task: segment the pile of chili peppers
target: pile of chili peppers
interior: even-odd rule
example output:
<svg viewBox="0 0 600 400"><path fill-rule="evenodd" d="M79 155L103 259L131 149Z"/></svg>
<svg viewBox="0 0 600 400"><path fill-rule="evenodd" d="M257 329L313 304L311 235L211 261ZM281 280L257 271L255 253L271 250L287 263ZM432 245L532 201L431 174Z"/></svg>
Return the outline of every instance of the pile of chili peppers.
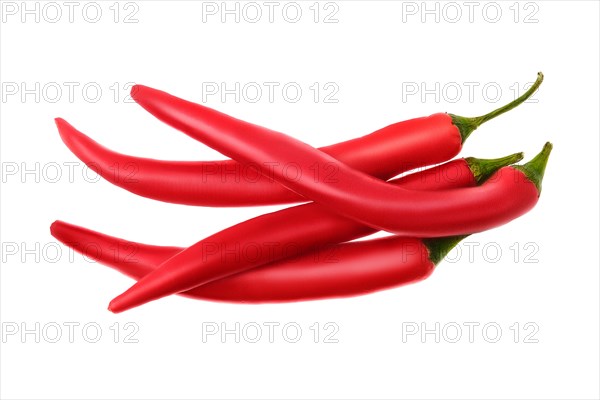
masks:
<svg viewBox="0 0 600 400"><path fill-rule="evenodd" d="M449 161L459 153L465 140L482 124L516 107L530 97L542 83L543 76L540 72L536 81L527 92L512 102L481 117L470 118L443 113L396 123L359 138L317 149L284 134L249 123L149 87L137 85L132 88L131 97L156 118L229 157L228 161L163 161L120 154L104 147L59 118L55 120L62 140L75 155L108 181L140 196L171 203L217 207L252 206L292 203L303 204L255 217L216 233L186 248L158 246L132 242L59 221L52 223L51 234L66 245L138 281L110 302L109 311L120 312L172 294L213 301L252 303L299 301L359 295L418 281L427 277L450 250L467 235L500 226L526 213L537 203L541 190L541 183L552 145L548 142L539 154L523 165L513 165L524 157L519 153L496 159L461 158ZM354 241L381 230L394 234L382 238ZM126 169L113 169L114 164L131 166L136 172L132 180Z"/></svg>

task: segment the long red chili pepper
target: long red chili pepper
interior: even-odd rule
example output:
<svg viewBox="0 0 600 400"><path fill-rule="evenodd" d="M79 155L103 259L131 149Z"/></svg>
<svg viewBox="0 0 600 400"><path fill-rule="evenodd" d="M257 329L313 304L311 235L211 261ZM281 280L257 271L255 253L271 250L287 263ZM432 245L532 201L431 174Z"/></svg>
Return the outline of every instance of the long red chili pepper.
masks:
<svg viewBox="0 0 600 400"><path fill-rule="evenodd" d="M463 237L421 239L392 236L384 238L339 244L304 254L299 257L280 260L197 287L179 294L195 299L241 303L259 303L301 301L361 295L418 281L427 278L439 262ZM150 245L128 241L56 220L51 227L52 236L80 253L137 280L154 271L159 264L181 252L183 248Z"/></svg>
<svg viewBox="0 0 600 400"><path fill-rule="evenodd" d="M467 234L493 228L508 222L532 208L537 201L538 195L533 185L525 179L504 178L496 184L483 187L449 191L443 193L408 190L382 181L352 168L330 156L296 139L274 131L236 119L206 107L180 99L161 91L138 85L132 89L132 98L156 117L216 150L246 165L254 165L262 171L290 189L341 214L373 228L407 236L428 237L440 237ZM434 116L431 123L440 131L458 131L448 114ZM313 180L311 170L323 171L334 168L335 174L328 180ZM464 126L476 126L480 121L470 123ZM481 117L486 120L493 116Z"/></svg>
<svg viewBox="0 0 600 400"><path fill-rule="evenodd" d="M303 197L289 190L271 178L268 169L266 175L261 174L269 165L241 164L233 160L197 162L156 160L120 154L102 146L79 131L59 117L56 123L63 141L74 154L108 181L138 195L167 202L191 205L214 206L241 206L275 204L305 201ZM321 151L354 168L386 181L400 173L416 168L440 163L450 159L459 153L463 143L475 128L486 121L515 107L529 98L542 83L543 75L539 74L537 80L529 90L513 102L485 116L477 118L467 118L449 114L439 114L392 124L366 136L321 148ZM311 169L312 178L320 180L335 179L336 165L330 165L321 170ZM251 135L253 131L244 126L237 125L240 135Z"/></svg>
<svg viewBox="0 0 600 400"><path fill-rule="evenodd" d="M352 240L375 232L376 230L334 213L315 203L309 203L260 216L231 227L215 234L191 246L164 263L153 273L149 274L126 292L113 300L108 307L112 312L119 312L167 295L184 291L220 278L279 259L295 256L315 248ZM495 160L463 159L455 160L434 168L391 181L392 184L405 186L414 189L428 189L439 190L473 186L487 178L499 168L521 159L522 154L518 154Z"/></svg>

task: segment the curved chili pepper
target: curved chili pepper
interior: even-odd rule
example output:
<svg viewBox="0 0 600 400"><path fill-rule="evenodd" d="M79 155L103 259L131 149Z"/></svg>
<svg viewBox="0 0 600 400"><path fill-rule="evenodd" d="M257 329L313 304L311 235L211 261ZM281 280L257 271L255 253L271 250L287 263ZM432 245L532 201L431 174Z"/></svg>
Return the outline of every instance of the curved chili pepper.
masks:
<svg viewBox="0 0 600 400"><path fill-rule="evenodd" d="M374 233L373 229L334 213L315 203L309 203L260 216L233 226L215 234L191 246L165 262L154 272L146 276L126 292L113 300L108 307L112 312L119 312L171 294L181 292L217 279L283 258L293 257L318 247L349 241ZM483 160L471 158L455 160L427 170L391 181L395 185L406 185L412 189L428 189L439 190L473 186L488 177L500 167L514 163L522 158L522 154L518 153L504 158L493 160Z"/></svg>
<svg viewBox="0 0 600 400"><path fill-rule="evenodd" d="M265 166L243 165L233 160L197 162L189 161L163 161L121 154L104 147L79 131L62 119L57 118L56 123L62 140L75 155L109 182L140 196L172 203L206 206L243 206L277 204L306 201L303 197L289 190L266 175L261 174ZM467 118L449 114L435 114L429 117L414 119L390 125L363 137L320 148L321 151L354 168L381 179L387 180L405 171L446 161L458 154L465 140L478 125L517 106L531 96L543 81L541 73L534 85L522 96L510 104L483 117ZM334 179L335 166L327 166L322 170L311 170L313 179ZM240 135L252 134L241 126Z"/></svg>
<svg viewBox="0 0 600 400"><path fill-rule="evenodd" d="M141 196L166 202L189 205L222 207L227 206L251 206L303 202L308 200L291 191L269 177L261 174L261 167L243 165L233 160L213 161L169 161L135 157L115 152L99 144L75 128L65 120L58 117L55 121L62 140L75 155L103 178L115 185ZM446 161L458 154L462 143L458 140L449 140L445 137L447 132L428 130L426 125L418 120L412 120L391 125L364 137L321 148L320 150L357 169L381 179L387 180L401 173L412 169ZM323 171L312 171L314 178L326 179L336 171L329 168Z"/></svg>
<svg viewBox="0 0 600 400"><path fill-rule="evenodd" d="M131 90L134 100L156 117L166 123L245 165L254 165L267 175L296 192L340 214L377 229L407 236L428 237L439 237L467 234L493 228L508 222L532 208L537 201L538 194L533 185L525 179L505 179L496 184L478 188L441 192L429 192L408 190L382 181L356 170L328 155L296 139L274 131L236 119L206 107L180 99L161 91L138 85ZM459 131L449 114L437 114L429 118L436 131ZM473 129L481 123L507 110L504 108L482 117L463 121L461 126ZM328 180L313 179L311 173L315 169L321 171L335 169L335 174Z"/></svg>
<svg viewBox="0 0 600 400"><path fill-rule="evenodd" d="M419 281L428 277L443 258L463 237L440 238L423 240L393 236L383 238L333 245L317 251L306 253L297 258L283 259L194 288L180 294L194 299L240 303L264 303L301 301L361 295ZM183 248L150 245L123 240L59 221L51 225L52 235L66 245L80 253L137 280L154 271L159 264L181 252Z"/></svg>

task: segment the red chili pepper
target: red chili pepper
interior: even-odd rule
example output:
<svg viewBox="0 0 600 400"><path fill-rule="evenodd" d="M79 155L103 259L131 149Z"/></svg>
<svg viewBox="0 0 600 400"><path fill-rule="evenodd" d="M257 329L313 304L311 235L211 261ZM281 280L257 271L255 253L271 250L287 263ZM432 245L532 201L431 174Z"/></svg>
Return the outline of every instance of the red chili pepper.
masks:
<svg viewBox="0 0 600 400"><path fill-rule="evenodd" d="M191 205L214 206L240 206L278 204L307 200L273 180L264 165L241 164L233 160L200 162L184 161L162 161L120 154L102 146L79 131L62 119L57 118L56 123L63 142L81 160L110 182L138 195L167 202ZM521 97L508 105L485 116L477 118L467 118L449 114L435 114L429 117L414 119L390 125L366 136L319 149L355 169L384 180L409 170L446 161L458 154L464 141L478 125L517 106L528 98L537 90L543 79L541 73L534 85ZM331 165L322 170L311 170L313 179L325 180L335 178L335 166ZM240 135L250 135L251 131L240 125Z"/></svg>
<svg viewBox="0 0 600 400"><path fill-rule="evenodd" d="M132 89L132 98L157 118L199 140L216 150L246 165L255 165L266 174L272 174L273 178L290 189L340 214L377 229L407 236L428 237L453 236L486 230L502 225L521 215L533 207L537 201L538 195L534 185L521 175L500 179L493 185L477 188L441 192L429 192L408 190L382 181L356 170L328 155L296 139L274 131L236 119L206 107L180 99L161 91L138 85ZM452 117L446 114L438 114L429 118L432 130L457 133L458 129L452 122ZM477 119L464 120L462 125L472 129L484 121L497 115L498 111ZM335 175L328 180L313 180L311 171L321 171L335 169ZM290 176L290 165L296 171Z"/></svg>
<svg viewBox="0 0 600 400"><path fill-rule="evenodd" d="M231 227L215 234L191 246L167 261L155 272L148 275L126 292L113 300L108 308L114 312L119 312L168 295L188 290L196 286L279 259L296 256L315 248L352 240L376 232L373 229L334 213L315 203L309 203L260 216ZM522 159L522 154L517 154L495 160L463 159L455 160L434 168L391 181L395 185L406 185L412 189L431 189L440 190L461 187L474 186L491 175L499 168Z"/></svg>
<svg viewBox="0 0 600 400"><path fill-rule="evenodd" d="M179 294L193 299L244 303L290 302L361 295L418 281L427 278L439 262L463 237L421 239L394 236L384 238L339 244L313 252L306 253L297 258L279 260L263 266L197 287ZM184 248L156 246L126 241L56 220L51 227L52 236L87 257L109 266L128 276L138 280L155 270L158 265L180 252Z"/></svg>

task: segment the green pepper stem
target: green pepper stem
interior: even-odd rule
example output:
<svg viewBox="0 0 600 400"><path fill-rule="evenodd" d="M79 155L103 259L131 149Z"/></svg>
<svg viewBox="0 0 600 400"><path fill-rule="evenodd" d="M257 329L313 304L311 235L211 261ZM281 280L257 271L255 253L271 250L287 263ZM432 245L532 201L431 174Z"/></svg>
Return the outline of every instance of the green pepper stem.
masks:
<svg viewBox="0 0 600 400"><path fill-rule="evenodd" d="M464 117L452 114L447 114L452 118L452 122L459 130L463 143L470 135L470 134L482 124L492 119L513 109L524 102L535 93L543 81L544 77L541 71L539 72L536 80L530 88L522 95L513 101L505 105L482 116L476 117Z"/></svg>
<svg viewBox="0 0 600 400"><path fill-rule="evenodd" d="M432 238L422 239L423 244L427 247L429 254L429 258L435 266L440 263L443 259L458 243L469 235L460 235L458 236L453 236L436 238Z"/></svg>
<svg viewBox="0 0 600 400"><path fill-rule="evenodd" d="M517 163L523 159L523 153L516 153L505 157L493 159L482 159L471 157L464 158L473 174L475 180L478 186L482 184L501 168Z"/></svg>
<svg viewBox="0 0 600 400"><path fill-rule="evenodd" d="M541 194L542 182L549 157L550 154L554 146L548 141L544 146L541 152L537 155L530 161L523 165L519 165L512 167L523 172L524 175L535 185L538 190L538 195Z"/></svg>

